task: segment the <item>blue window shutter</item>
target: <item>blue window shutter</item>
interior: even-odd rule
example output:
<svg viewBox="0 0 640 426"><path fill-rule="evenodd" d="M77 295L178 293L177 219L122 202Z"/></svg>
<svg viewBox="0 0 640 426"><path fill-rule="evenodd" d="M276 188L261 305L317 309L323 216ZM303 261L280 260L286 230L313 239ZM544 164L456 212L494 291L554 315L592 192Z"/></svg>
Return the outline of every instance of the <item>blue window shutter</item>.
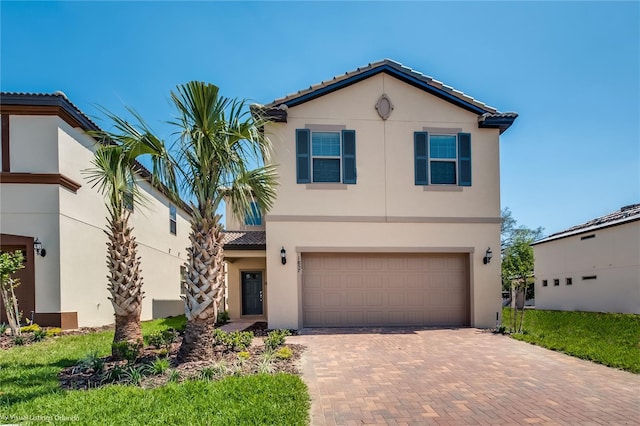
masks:
<svg viewBox="0 0 640 426"><path fill-rule="evenodd" d="M296 129L296 155L297 177L297 183L311 183L310 156L310 129Z"/></svg>
<svg viewBox="0 0 640 426"><path fill-rule="evenodd" d="M356 184L357 175L356 164L356 139L354 130L342 130L342 142L343 180L343 184Z"/></svg>
<svg viewBox="0 0 640 426"><path fill-rule="evenodd" d="M458 133L458 178L459 186L471 186L472 182L471 155L471 135L468 133Z"/></svg>
<svg viewBox="0 0 640 426"><path fill-rule="evenodd" d="M428 185L428 132L414 132L414 151L415 185Z"/></svg>

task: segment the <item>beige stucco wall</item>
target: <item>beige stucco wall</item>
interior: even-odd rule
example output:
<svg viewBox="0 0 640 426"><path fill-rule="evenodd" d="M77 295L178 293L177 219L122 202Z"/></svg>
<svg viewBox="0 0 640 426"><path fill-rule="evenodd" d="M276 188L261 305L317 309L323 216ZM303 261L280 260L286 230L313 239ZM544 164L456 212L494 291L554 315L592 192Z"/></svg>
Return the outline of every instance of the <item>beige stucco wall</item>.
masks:
<svg viewBox="0 0 640 426"><path fill-rule="evenodd" d="M262 272L263 278L263 290L264 294L263 307L263 316L267 318L267 291L268 287L267 283L265 251L235 251L227 250L224 255L227 260L227 299L229 315L231 319L238 319L242 317L242 303L241 272Z"/></svg>
<svg viewBox="0 0 640 426"><path fill-rule="evenodd" d="M58 208L59 204L59 191L57 186L49 185L38 185L8 184L2 183L0 187L0 233L33 237L40 240L47 252L46 257L35 256L35 287L36 297L35 304L37 312L60 312L61 303L59 290L60 286L60 237ZM30 317L30 312L24 312L25 316Z"/></svg>
<svg viewBox="0 0 640 426"><path fill-rule="evenodd" d="M83 185L76 193L55 185L1 185L2 233L39 237L47 251L46 258L36 257L36 305L38 312L78 312L79 326L96 326L113 322L113 309L107 296L106 236L104 232L107 214L103 198L87 181L82 171L91 167L95 143L83 130L73 128L58 117L12 117L11 122L11 171L60 173ZM143 180L140 185L148 199L146 208L136 208L131 217L142 263L145 296L142 313L142 320L153 318L153 301L174 301L179 306L180 284L180 267L187 259L186 250L189 230L188 215L179 208L177 218L177 235L169 234L169 200ZM47 162L55 161L55 167L42 162L40 155L34 157L33 152L47 152ZM28 162L32 157L35 165Z"/></svg>
<svg viewBox="0 0 640 426"><path fill-rule="evenodd" d="M300 278L296 258L299 252L319 250L323 251L384 252L471 252L470 276L471 286L471 326L490 327L495 325L497 312L501 311L499 255L487 266L481 261L488 246L496 252L500 244L499 153L499 131L494 129L478 129L477 115L462 109L384 74L380 74L288 110L288 122L268 125L266 131L274 146L273 162L278 165L280 185L276 204L266 217L269 320L270 328L301 328ZM296 184L295 129L314 125L342 126L356 131L357 185L328 184ZM472 165L473 187L424 187L414 185L414 132L426 128L458 129L472 134ZM384 121L376 114L375 103L384 92L391 100L395 108L388 120ZM279 251L284 245L290 262L281 266Z"/></svg>
<svg viewBox="0 0 640 426"><path fill-rule="evenodd" d="M277 201L269 214L274 215L435 217L486 217L495 218L500 216L499 186L499 134L497 129L478 129L477 114L469 112L384 74L380 74L340 90L289 109L287 123L277 123L267 126L266 133L274 146L273 163L277 164L280 184ZM356 131L357 185L334 185L335 189L312 189L314 185L296 184L296 164L295 129L315 124L340 125ZM414 131L422 131L424 127L457 128L472 134L472 161L473 187L453 187L454 191L431 191L436 186L426 187L414 185ZM376 114L375 105L382 93L387 94L395 107L389 119L384 121Z"/></svg>
<svg viewBox="0 0 640 426"><path fill-rule="evenodd" d="M621 225L534 245L535 267L535 301L537 309L633 313L640 314L640 220ZM582 276L597 276L596 280L583 280ZM582 236L594 234L595 238L581 240ZM573 284L567 287L566 282L567 277L572 278ZM542 287L542 280L548 280L548 287ZM559 286L554 286L554 279L560 279Z"/></svg>

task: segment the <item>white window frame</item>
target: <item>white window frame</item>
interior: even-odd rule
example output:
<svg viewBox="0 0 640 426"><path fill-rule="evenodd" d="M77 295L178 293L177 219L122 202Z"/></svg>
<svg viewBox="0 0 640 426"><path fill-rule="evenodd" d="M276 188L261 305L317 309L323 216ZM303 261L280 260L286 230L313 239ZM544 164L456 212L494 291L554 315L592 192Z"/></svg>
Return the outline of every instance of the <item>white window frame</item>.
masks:
<svg viewBox="0 0 640 426"><path fill-rule="evenodd" d="M458 146L458 133L440 132L433 132L435 133L428 132L427 150L428 166L428 184L436 186L458 186L459 182L458 169L458 161L459 157ZM453 136L455 139L454 145L455 151L455 159L443 158L433 158L431 154L431 136ZM431 179L433 170L432 166L432 162L454 162L455 183L432 183Z"/></svg>
<svg viewBox="0 0 640 426"><path fill-rule="evenodd" d="M311 183L324 184L339 183L343 183L342 144L342 131L328 130L310 130L310 163ZM313 153L313 133L334 133L338 134L339 140L339 156L315 156ZM339 181L325 182L316 182L314 179L314 158L323 159L335 159L339 160Z"/></svg>

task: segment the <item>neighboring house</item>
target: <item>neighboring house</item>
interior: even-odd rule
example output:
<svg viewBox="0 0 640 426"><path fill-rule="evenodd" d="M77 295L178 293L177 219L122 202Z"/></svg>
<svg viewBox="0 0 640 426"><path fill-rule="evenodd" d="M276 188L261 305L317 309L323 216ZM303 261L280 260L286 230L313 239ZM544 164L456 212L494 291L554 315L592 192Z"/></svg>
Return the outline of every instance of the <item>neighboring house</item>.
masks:
<svg viewBox="0 0 640 426"><path fill-rule="evenodd" d="M26 253L25 268L18 273L22 283L17 289L19 304L25 318L32 318L41 325L75 328L79 326L96 326L113 323L114 315L107 288L106 243L107 210L102 195L86 181L82 171L90 168L97 142L87 132L99 128L60 92L49 94L1 93L0 98L1 130L0 218L0 244L3 251L19 249ZM142 320L185 313L180 297L181 266L187 259L189 216L184 206L175 206L163 195L161 187L152 187L146 174L140 178L142 191L148 198L148 208L136 208L131 217L141 259L145 297L143 303ZM38 239L45 251L35 252L34 243ZM0 321L7 321L3 310Z"/></svg>
<svg viewBox="0 0 640 426"><path fill-rule="evenodd" d="M272 163L277 165L280 184L275 205L265 218L235 218L227 208L226 257L227 261L230 317L265 318L271 328L294 328L324 326L461 326L492 327L501 308L499 255L488 263L484 261L488 248L500 248L500 216L499 135L511 126L518 114L500 112L440 82L390 60L383 60L334 78L265 105L253 105L253 114L267 114L275 121L264 128L273 145Z"/></svg>
<svg viewBox="0 0 640 426"><path fill-rule="evenodd" d="M613 312L640 314L640 203L623 207L619 210L552 235L533 243L535 263L535 305L537 309L577 311Z"/></svg>

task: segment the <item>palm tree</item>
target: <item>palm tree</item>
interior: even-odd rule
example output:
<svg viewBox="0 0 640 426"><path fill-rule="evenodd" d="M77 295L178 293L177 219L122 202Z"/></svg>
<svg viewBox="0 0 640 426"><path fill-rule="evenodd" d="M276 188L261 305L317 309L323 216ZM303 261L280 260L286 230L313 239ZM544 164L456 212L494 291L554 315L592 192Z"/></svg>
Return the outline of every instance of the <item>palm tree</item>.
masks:
<svg viewBox="0 0 640 426"><path fill-rule="evenodd" d="M254 119L246 109L244 101L219 96L219 89L216 85L193 81L177 87L177 91L170 94L178 112L177 121L171 123L178 127L180 135L180 151L178 157L178 169L181 175L184 193L190 195L192 212L190 238L191 246L187 249L188 258L184 300L187 325L178 356L182 362L211 358L213 354L212 335L224 289L222 232L221 215L215 213L225 198L233 207L234 213L241 217L249 210L252 202L256 202L264 213L270 209L275 199L277 180L274 166L267 165L251 168L252 164L268 163L271 146L261 127L267 122L259 118Z"/></svg>
<svg viewBox="0 0 640 426"><path fill-rule="evenodd" d="M126 121L106 111L105 114L114 122L116 132L95 131L90 133L101 142L97 148L92 163L93 167L85 171L88 180L104 196L108 212L106 233L108 237L107 265L109 270L108 281L108 288L115 315L115 328L114 343L125 342L130 343L134 349L142 342L140 319L143 295L142 284L143 284L136 240L129 221L131 211L135 206L143 207L146 200L136 184L141 174L147 172L137 160L142 154L151 156L153 166L151 178L153 184L158 184L161 179L174 183L172 163L163 142L155 137L142 120L133 110L129 110L141 124L136 128ZM115 344L111 352L115 356L119 355Z"/></svg>

